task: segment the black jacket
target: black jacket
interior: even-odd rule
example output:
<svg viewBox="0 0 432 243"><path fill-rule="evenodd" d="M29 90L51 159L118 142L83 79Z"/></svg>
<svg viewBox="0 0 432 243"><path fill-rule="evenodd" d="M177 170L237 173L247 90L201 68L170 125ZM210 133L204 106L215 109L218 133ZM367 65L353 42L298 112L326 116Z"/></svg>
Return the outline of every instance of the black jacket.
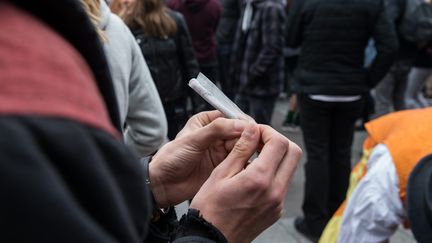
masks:
<svg viewBox="0 0 432 243"><path fill-rule="evenodd" d="M287 44L292 47L301 46L302 50L299 60L299 65L296 72L294 88L299 92L311 94L342 95L354 95L366 92L377 84L387 72L393 61L398 45L395 29L385 10L383 0L297 0L290 12L289 28L287 36ZM363 68L364 58L364 51L368 41L371 37L375 40L377 55L369 69Z"/></svg>
<svg viewBox="0 0 432 243"><path fill-rule="evenodd" d="M196 77L199 71L199 67L196 59L194 55L192 44L189 32L184 19L180 13L169 10L169 15L173 18L177 25L177 31L174 35L164 39L160 38L150 37L145 34L141 28L134 28L132 31L143 53L160 96L163 102L168 102L182 97L186 97L188 92L187 88L187 84L190 79Z"/></svg>
<svg viewBox="0 0 432 243"><path fill-rule="evenodd" d="M235 36L238 22L241 17L242 1L240 0L220 0L223 8L221 19L220 19L216 33L217 43L220 44L227 44L231 45L234 41Z"/></svg>

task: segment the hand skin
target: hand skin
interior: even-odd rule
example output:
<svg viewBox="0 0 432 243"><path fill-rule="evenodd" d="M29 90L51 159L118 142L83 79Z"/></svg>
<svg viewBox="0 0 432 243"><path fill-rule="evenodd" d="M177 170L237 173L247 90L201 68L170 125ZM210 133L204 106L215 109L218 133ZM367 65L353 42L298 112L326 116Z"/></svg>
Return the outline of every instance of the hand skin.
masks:
<svg viewBox="0 0 432 243"><path fill-rule="evenodd" d="M236 120L223 118L223 114L218 111L212 111L208 112L202 112L192 117L187 123L174 140L163 146L152 159L149 165L150 178L152 190L159 207L166 207L173 206L186 200L193 198L199 189L210 175L214 168L224 160L230 151L248 123L247 121Z"/></svg>
<svg viewBox="0 0 432 243"><path fill-rule="evenodd" d="M263 231L277 220L282 215L285 197L289 184L302 153L301 149L282 135L268 126L252 124L248 124L241 136L228 156L212 173L209 178L201 188L192 201L190 207L200 210L203 217L219 229L225 236L229 242L237 243L250 242ZM251 156L259 147L260 142L264 144L259 157L248 165L248 161Z"/></svg>

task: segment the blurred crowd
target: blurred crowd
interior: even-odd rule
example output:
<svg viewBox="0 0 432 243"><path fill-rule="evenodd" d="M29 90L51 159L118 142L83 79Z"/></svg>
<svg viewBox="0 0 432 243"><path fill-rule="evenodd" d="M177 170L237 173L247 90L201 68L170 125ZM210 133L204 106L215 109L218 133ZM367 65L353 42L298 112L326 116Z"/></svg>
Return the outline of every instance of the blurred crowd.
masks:
<svg viewBox="0 0 432 243"><path fill-rule="evenodd" d="M11 144L22 144L29 158L46 162L40 151L48 151L46 157L57 166L49 178L65 178L72 191L71 195L55 188L46 195L61 195L62 204L74 214L68 219L78 222L75 229L58 231L77 237L73 242L95 238L94 242L137 242L138 237L146 242L249 242L281 216L287 187L301 153L299 148L271 127L273 111L278 98L290 99L281 130L302 132L306 153L303 216L295 219L295 229L313 242L387 242L399 225L411 226L418 242L432 242L431 164L432 142L432 56L432 4L427 0L90 0L67 1L78 15L84 10L86 21L64 11L52 16L29 2L11 0L12 6L28 10L31 15L54 28L57 38L36 21L32 26L54 44L49 54L58 54L64 47L66 55L55 57L65 63L46 61L38 67L30 54L6 52L23 46L10 44L24 38L7 36L13 28L0 32L0 40L12 47L0 49L0 56L16 55L10 60L10 69L26 60L35 67L35 78L24 88L12 82L6 86L0 110L0 114L53 114L99 128L102 132L62 121L39 121L31 119L1 120L0 132L16 137L14 130L26 143L18 139ZM202 72L258 124L224 119L186 84ZM351 149L355 129L365 130L368 136L364 143L362 160L351 169ZM59 157L79 162L75 171L86 174L86 161L94 160L96 165L84 180L95 180L94 188L83 186L69 163L56 165ZM22 19L31 18L0 1L5 21L11 21L10 26L22 26ZM188 199L192 208L178 223L173 206ZM107 136L122 137L125 143L142 161L139 167L114 139ZM51 87L54 75L43 75L53 69L73 81L63 80L64 86ZM17 183L16 196L10 203L11 207L20 199L32 196ZM20 101L9 95L19 89L23 95L30 93L38 103L31 99ZM58 136L81 142L73 150L67 142L54 142ZM18 151L4 157L11 161L21 158ZM0 74L21 78L9 69L3 73L0 61ZM33 90L55 89L59 95L37 92ZM86 158L77 158L76 150L87 150ZM248 161L257 150L261 154L252 164ZM68 33L74 24L88 27ZM91 217L79 210L81 206L89 211L94 210ZM35 49L43 42L34 36ZM80 86L68 88L76 80L81 81ZM244 202L247 209L231 207ZM140 183L141 176L146 176L145 185ZM49 225L56 220L48 218L45 222ZM56 144L51 148L34 146ZM62 44L61 37L73 45ZM45 124L51 122L50 129L44 130ZM61 25L52 19L64 19ZM114 161L126 161L119 167ZM146 225L135 232L136 225ZM10 233L10 240L20 234ZM101 192L92 198L91 191ZM235 178L245 171L246 176ZM84 234L73 234L84 229ZM47 239L60 239L50 235Z"/></svg>

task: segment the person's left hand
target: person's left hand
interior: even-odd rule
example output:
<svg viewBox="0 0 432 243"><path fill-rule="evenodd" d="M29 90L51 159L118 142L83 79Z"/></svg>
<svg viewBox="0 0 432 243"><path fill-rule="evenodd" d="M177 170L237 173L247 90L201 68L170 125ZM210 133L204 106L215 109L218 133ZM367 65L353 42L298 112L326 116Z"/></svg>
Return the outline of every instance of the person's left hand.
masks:
<svg viewBox="0 0 432 243"><path fill-rule="evenodd" d="M159 207L166 207L175 205L185 200L193 198L196 193L207 179L215 167L224 160L247 125L248 121L229 119L223 118L223 114L218 111L211 111L209 112L202 112L192 117L187 123L174 140L163 146L156 154L149 165L150 178L152 190Z"/></svg>

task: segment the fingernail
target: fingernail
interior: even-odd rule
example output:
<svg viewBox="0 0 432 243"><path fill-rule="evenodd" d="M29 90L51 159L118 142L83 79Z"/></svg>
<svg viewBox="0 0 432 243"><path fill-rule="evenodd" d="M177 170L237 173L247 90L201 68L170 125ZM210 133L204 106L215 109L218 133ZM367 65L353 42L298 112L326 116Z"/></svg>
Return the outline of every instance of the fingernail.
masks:
<svg viewBox="0 0 432 243"><path fill-rule="evenodd" d="M244 121L239 120L235 120L234 123L234 128L235 130L240 132L244 131L245 128L247 123Z"/></svg>
<svg viewBox="0 0 432 243"><path fill-rule="evenodd" d="M242 136L244 136L248 138L252 138L254 137L256 133L256 129L255 124L249 123L246 127L244 131L243 132Z"/></svg>

